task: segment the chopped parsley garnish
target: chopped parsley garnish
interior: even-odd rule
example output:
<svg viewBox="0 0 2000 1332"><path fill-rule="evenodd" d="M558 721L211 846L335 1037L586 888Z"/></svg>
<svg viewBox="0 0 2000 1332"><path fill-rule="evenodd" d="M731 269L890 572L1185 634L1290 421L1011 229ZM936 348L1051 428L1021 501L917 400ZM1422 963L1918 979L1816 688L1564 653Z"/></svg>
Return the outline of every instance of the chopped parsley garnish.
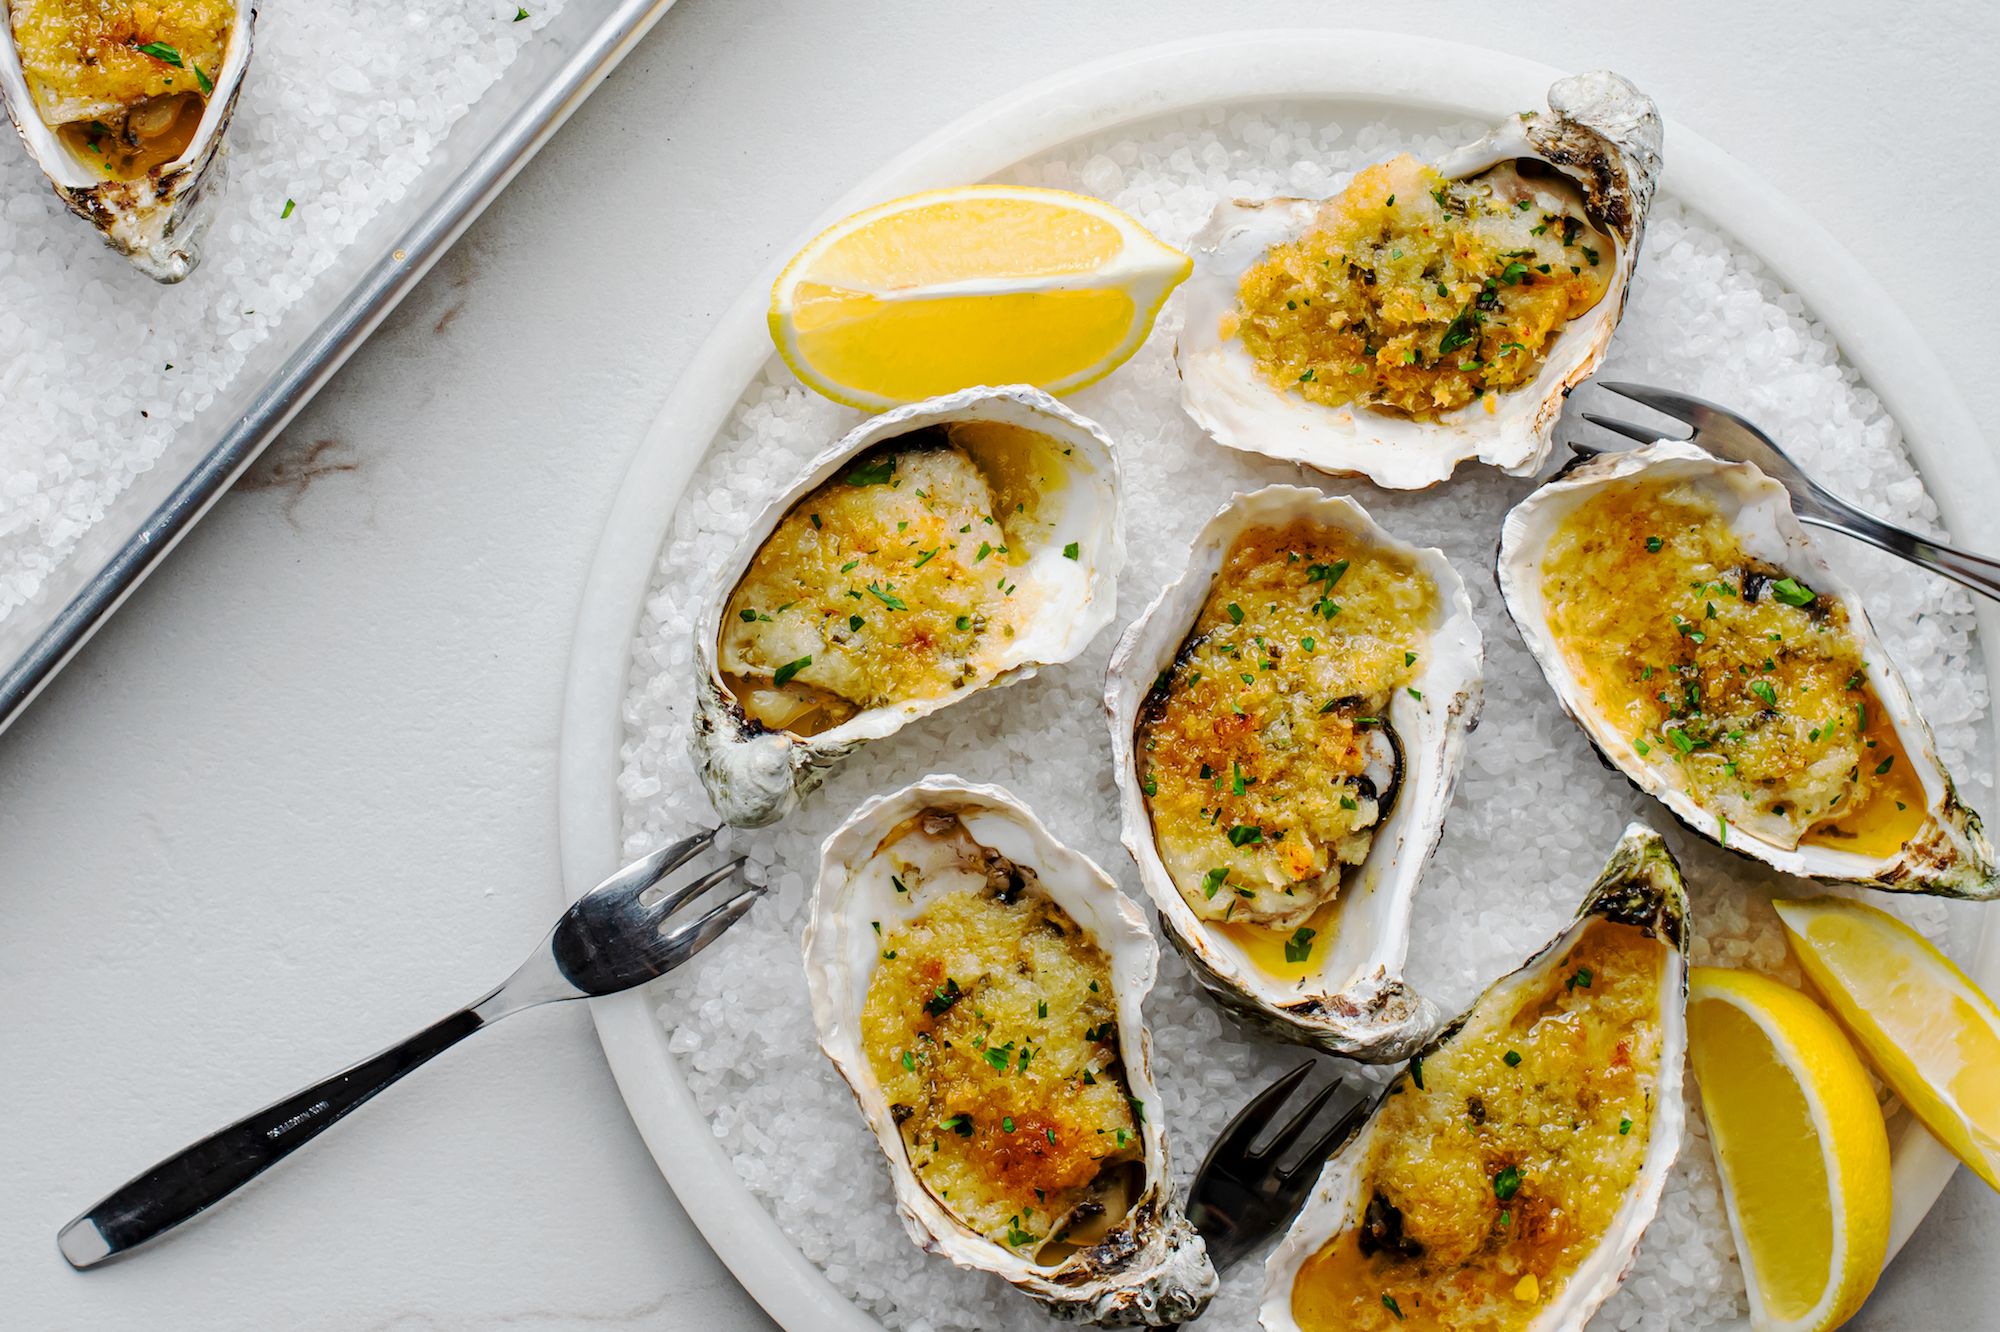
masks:
<svg viewBox="0 0 2000 1332"><path fill-rule="evenodd" d="M1080 555L1080 543L1076 542L1071 542L1066 544L1063 550L1064 557L1071 560L1078 560Z"/></svg>
<svg viewBox="0 0 2000 1332"><path fill-rule="evenodd" d="M873 463L858 467L848 472L844 479L847 484L858 487L864 487L889 483L896 469L896 459L892 456L879 459Z"/></svg>
<svg viewBox="0 0 2000 1332"><path fill-rule="evenodd" d="M931 998L924 1003L924 1011L932 1017L941 1016L950 1010L963 997L962 992L954 979L948 977L943 985L936 988Z"/></svg>
<svg viewBox="0 0 2000 1332"><path fill-rule="evenodd" d="M1875 767L1874 772L1877 775L1884 775L1890 771L1894 762L1894 755L1892 754Z"/></svg>
<svg viewBox="0 0 2000 1332"><path fill-rule="evenodd" d="M1226 836L1233 847L1261 844L1263 838L1262 828L1254 825L1237 824L1231 827Z"/></svg>
<svg viewBox="0 0 2000 1332"><path fill-rule="evenodd" d="M1579 986L1586 989L1590 988L1594 979L1594 974L1589 967L1581 967L1569 977L1565 986L1572 991Z"/></svg>
<svg viewBox="0 0 2000 1332"><path fill-rule="evenodd" d="M1771 585L1773 594L1781 603L1796 607L1803 607L1812 603L1816 598L1816 594L1808 587L1787 576Z"/></svg>
<svg viewBox="0 0 2000 1332"><path fill-rule="evenodd" d="M993 549L989 542L982 541L977 551L975 558L975 563L981 562L993 553Z"/></svg>
<svg viewBox="0 0 2000 1332"><path fill-rule="evenodd" d="M135 47L138 52L177 68L184 68L182 56L173 46L158 42L152 42Z"/></svg>
<svg viewBox="0 0 2000 1332"><path fill-rule="evenodd" d="M1767 707L1775 707L1777 703L1776 692L1771 682L1759 679L1751 682L1748 687L1750 692L1756 697Z"/></svg>
<svg viewBox="0 0 2000 1332"><path fill-rule="evenodd" d="M808 655L783 664L776 669L773 676L774 687L782 687L790 682L799 672L813 663L813 658Z"/></svg>
<svg viewBox="0 0 2000 1332"><path fill-rule="evenodd" d="M970 1117L964 1114L956 1114L940 1122L939 1127L943 1129L948 1129L963 1137L970 1137L974 1129Z"/></svg>
<svg viewBox="0 0 2000 1332"><path fill-rule="evenodd" d="M1202 887L1206 898L1212 899L1223 885L1229 872L1226 867L1216 867L1207 871L1202 882Z"/></svg>
<svg viewBox="0 0 2000 1332"><path fill-rule="evenodd" d="M1456 316L1446 328L1439 345L1439 353L1447 355L1476 340L1478 319L1472 307L1468 306ZM1440 294L1446 294L1445 289L1440 286Z"/></svg>
<svg viewBox="0 0 2000 1332"><path fill-rule="evenodd" d="M1510 1067L1517 1067L1522 1061L1522 1057L1519 1052L1510 1049L1503 1056L1503 1062Z"/></svg>
<svg viewBox="0 0 2000 1332"><path fill-rule="evenodd" d="M893 583L886 587L879 587L872 582L867 585L867 591L891 610L898 611L904 611L908 609L907 605L900 597L893 593Z"/></svg>
<svg viewBox="0 0 2000 1332"><path fill-rule="evenodd" d="M1302 926L1297 929L1284 945L1285 960L1289 963L1296 964L1305 962L1310 956L1315 930Z"/></svg>
<svg viewBox="0 0 2000 1332"><path fill-rule="evenodd" d="M1409 1069L1414 1085L1420 1090L1424 1090L1423 1073L1423 1060L1421 1055L1412 1058L1409 1062Z"/></svg>
<svg viewBox="0 0 2000 1332"><path fill-rule="evenodd" d="M212 93L214 86L210 77L196 64L191 67L201 92L205 94Z"/></svg>
<svg viewBox="0 0 2000 1332"><path fill-rule="evenodd" d="M1398 1303L1392 1295L1386 1293L1381 1296L1381 1302L1394 1316L1397 1320L1401 1321L1405 1317Z"/></svg>
<svg viewBox="0 0 2000 1332"><path fill-rule="evenodd" d="M1649 553L1657 553L1662 550L1664 542L1659 536L1648 536L1645 540L1645 544L1646 548Z"/></svg>
<svg viewBox="0 0 2000 1332"><path fill-rule="evenodd" d="M1228 616L1233 624L1240 625L1244 619L1244 613L1239 605L1232 602L1225 608Z"/></svg>
<svg viewBox="0 0 2000 1332"><path fill-rule="evenodd" d="M518 22L526 20L529 16L528 11L523 8L517 7L517 11L512 22Z"/></svg>
<svg viewBox="0 0 2000 1332"><path fill-rule="evenodd" d="M1621 1117L1619 1132L1621 1136L1629 1135L1633 1122L1629 1117Z"/></svg>
<svg viewBox="0 0 2000 1332"><path fill-rule="evenodd" d="M918 558L912 563L912 568L919 568L937 555L941 548L934 548L927 551L921 551Z"/></svg>
<svg viewBox="0 0 2000 1332"><path fill-rule="evenodd" d="M1508 1166L1494 1176L1493 1187L1496 1197L1502 1201L1509 1201L1516 1195L1522 1181L1521 1171L1515 1166Z"/></svg>
<svg viewBox="0 0 2000 1332"><path fill-rule="evenodd" d="M287 198L281 211L281 220L290 218L295 208L295 202L292 198Z"/></svg>
<svg viewBox="0 0 2000 1332"><path fill-rule="evenodd" d="M858 615L850 615L848 622L851 631L859 631L865 623L864 617Z"/></svg>

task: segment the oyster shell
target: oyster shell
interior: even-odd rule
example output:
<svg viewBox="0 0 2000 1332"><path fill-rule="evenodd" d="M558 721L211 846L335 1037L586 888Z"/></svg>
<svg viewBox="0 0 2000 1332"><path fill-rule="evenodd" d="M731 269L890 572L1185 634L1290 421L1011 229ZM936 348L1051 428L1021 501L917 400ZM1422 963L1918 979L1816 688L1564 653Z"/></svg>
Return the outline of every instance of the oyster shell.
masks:
<svg viewBox="0 0 2000 1332"><path fill-rule="evenodd" d="M208 70L199 56L154 39L137 46L138 31L119 43L151 62L162 90L186 83L165 96L145 93L118 94L114 84L65 90L32 75L17 31L33 16L42 20L36 41L44 43L70 22L97 22L94 8L55 0L13 0L1 6L12 18L0 24L0 93L27 150L69 209L101 231L107 243L146 275L166 284L181 281L195 269L224 155L224 141L249 64L256 11L250 0L220 0L228 15L219 66ZM128 170L111 170L101 144L122 142L133 151ZM53 63L67 37L57 36L44 64ZM169 145L187 139L166 161L155 161ZM107 62L92 61L92 70L101 75ZM90 41L105 37L92 27Z"/></svg>
<svg viewBox="0 0 2000 1332"><path fill-rule="evenodd" d="M1282 484L1232 498L1198 534L1187 568L1125 632L1110 662L1105 695L1124 838L1169 940L1184 954L1211 997L1284 1038L1361 1060L1386 1061L1404 1058L1436 1026L1437 1011L1401 981L1411 906L1425 864L1438 841L1464 750L1481 702L1481 639L1464 585L1440 551L1408 546L1381 529L1355 501ZM1337 542L1356 552L1379 552L1416 576L1403 584L1428 589L1409 627L1422 641L1395 640L1388 665L1403 672L1362 706L1381 713L1351 717L1355 729L1338 735L1313 729L1354 700L1298 701L1328 666L1343 662L1334 625L1359 636L1367 627L1354 607L1336 622L1326 603L1357 590L1338 572L1304 557L1277 562L1280 576L1327 600L1312 606L1326 642L1271 641L1273 670L1244 672L1276 694L1255 709L1258 749L1246 768L1217 757L1216 800L1277 787L1257 756L1323 741L1360 745L1366 765L1337 791L1366 841L1357 865L1330 854L1303 875L1304 902L1286 907L1293 883L1247 882L1240 851L1249 838L1231 823L1228 848L1210 848L1232 871L1212 881L1175 849L1184 882L1177 882L1151 806L1171 793L1152 771L1139 734L1150 701L1173 684L1200 685L1181 669L1233 549L1245 536L1282 532ZM1274 899L1263 928L1235 924L1230 904ZM1243 629L1252 634L1279 602L1276 592L1252 602ZM1371 776L1384 738L1391 742L1392 792ZM1296 820L1288 844L1280 827L1269 840L1282 853L1308 839ZM1309 787L1320 770L1299 767Z"/></svg>
<svg viewBox="0 0 2000 1332"><path fill-rule="evenodd" d="M1492 984L1463 1015L1438 1034L1385 1089L1366 1120L1326 1164L1307 1203L1267 1262L1260 1322L1266 1332L1318 1332L1330 1328L1393 1328L1418 1307L1437 1322L1441 1304L1487 1297L1502 1307L1501 1318L1476 1325L1556 1332L1579 1330L1618 1286L1655 1211L1683 1133L1687 911L1680 871L1657 832L1629 825L1570 927L1518 969ZM1563 1225L1583 1231L1581 1253L1564 1241ZM1537 1131L1557 1117L1570 1122L1560 1136ZM1599 1187L1628 1173L1611 1198L1598 1196Z"/></svg>
<svg viewBox="0 0 2000 1332"><path fill-rule="evenodd" d="M1018 681L1076 656L1113 617L1123 550L1116 455L1104 431L1038 389L977 387L892 410L865 421L813 461L804 475L754 521L736 555L722 567L695 627L696 712L691 745L703 781L722 819L735 826L762 826L785 815L854 749L979 690ZM837 503L849 522L800 507L814 495ZM894 468L899 457L920 479L905 489ZM757 604L754 591L788 587Z"/></svg>
<svg viewBox="0 0 2000 1332"><path fill-rule="evenodd" d="M846 1079L888 1162L900 1215L914 1243L963 1267L997 1274L1063 1319L1109 1326L1174 1324L1198 1316L1217 1286L1203 1243L1175 1202L1141 1002L1154 981L1158 951L1139 911L1093 861L1059 843L1028 809L1003 789L936 775L862 805L826 841L804 938L805 969L821 1047ZM905 1132L920 1142L932 1135L922 1166L913 1166ZM947 1206L925 1180L957 1182ZM977 1054L952 1038L976 1027ZM940 953L952 959L942 982L930 963ZM892 1104L884 1073L894 1084L909 1099ZM993 966L968 977L983 955Z"/></svg>
<svg viewBox="0 0 2000 1332"><path fill-rule="evenodd" d="M1548 112L1525 113L1434 164L1448 181L1493 174L1494 188L1567 218L1576 209L1616 245L1615 260L1599 300L1563 326L1531 382L1482 396L1428 420L1357 405L1326 406L1270 382L1226 325L1239 312L1239 283L1272 249L1313 231L1325 201L1294 198L1224 202L1193 240L1196 271L1184 290L1185 326L1176 350L1185 410L1221 444L1341 474L1358 472L1384 488L1420 489L1448 478L1459 462L1473 458L1516 475L1531 475L1548 455L1554 425L1567 392L1595 370L1621 316L1660 165L1662 126L1653 102L1616 73L1600 71L1564 78L1550 87ZM1433 365L1465 343L1447 328L1425 361ZM1457 318L1473 320L1476 304L1465 302ZM1463 292L1439 292L1453 302L1465 301ZM1540 165L1527 176L1517 168L1522 162ZM1478 324L1468 324L1477 351ZM1420 299L1430 302L1427 278Z"/></svg>
<svg viewBox="0 0 2000 1332"><path fill-rule="evenodd" d="M1497 575L1508 609L1557 696L1605 760L1694 832L1788 873L1891 890L1983 899L2000 894L1991 848L1978 815L1960 801L1924 721L1855 594L1822 560L1794 515L1785 488L1751 464L1723 462L1690 443L1666 441L1573 466L1520 502L1504 521ZM1592 675L1589 653L1614 640L1629 660ZM1617 581L1605 598L1589 597L1591 568L1603 577L1615 567ZM1581 546L1564 524L1585 505L1594 506L1578 523L1591 544ZM1556 604L1547 593L1549 578L1575 579ZM1671 685L1659 716L1655 678ZM1557 618L1574 619L1578 632L1565 639ZM1684 562L1715 580L1678 576ZM1670 646L1646 653L1647 632Z"/></svg>

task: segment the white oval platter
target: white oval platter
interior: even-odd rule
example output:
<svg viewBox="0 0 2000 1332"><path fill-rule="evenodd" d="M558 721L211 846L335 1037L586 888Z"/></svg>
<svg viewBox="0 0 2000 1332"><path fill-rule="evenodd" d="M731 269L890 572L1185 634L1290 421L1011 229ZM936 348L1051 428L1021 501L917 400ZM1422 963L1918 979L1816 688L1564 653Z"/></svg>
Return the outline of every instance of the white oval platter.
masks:
<svg viewBox="0 0 2000 1332"><path fill-rule="evenodd" d="M1560 71L1528 60L1455 43L1375 32L1280 30L1245 32L1150 47L1072 69L990 103L922 140L837 201L806 235L864 205L923 189L983 179L1076 139L1193 108L1229 104L1326 101L1408 113L1495 120L1540 102ZM559 775L559 825L566 901L617 868L620 846L620 745L632 639L659 550L687 482L733 406L773 356L764 317L775 266L732 304L668 397L635 456L605 528L581 603L564 697ZM1980 449L1978 425L1939 363L1870 272L1813 220L1730 155L1670 121L1665 190L1720 224L1806 302L1895 417L1955 539L1978 549L2000 549L2000 515L1987 500L2000 494L2000 462ZM852 1305L796 1247L739 1179L681 1078L652 1000L642 990L593 1003L595 1023L622 1096L661 1170L715 1251L774 1320L792 1332L878 1332L879 1323ZM1922 1128L1909 1124L1894 1144L1892 1255L1927 1213L1957 1164ZM2000 933L1989 914L1968 969L1987 989L2000 989ZM1983 642L2000 642L2000 608L1981 602L1978 614Z"/></svg>

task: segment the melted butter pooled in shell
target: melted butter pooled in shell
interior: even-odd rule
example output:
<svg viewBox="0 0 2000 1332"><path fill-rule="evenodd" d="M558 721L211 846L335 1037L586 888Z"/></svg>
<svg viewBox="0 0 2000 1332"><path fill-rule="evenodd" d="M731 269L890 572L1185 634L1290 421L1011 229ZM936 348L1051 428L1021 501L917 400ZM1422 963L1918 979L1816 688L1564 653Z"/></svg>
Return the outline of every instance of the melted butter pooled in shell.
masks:
<svg viewBox="0 0 2000 1332"><path fill-rule="evenodd" d="M1398 1082L1378 1120L1366 1172L1366 1211L1304 1263L1293 1287L1292 1309L1302 1332L1498 1332L1525 1327L1555 1298L1607 1234L1644 1162L1663 1047L1659 991L1669 945L1633 926L1599 919L1523 988L1485 998L1451 1040Z"/></svg>

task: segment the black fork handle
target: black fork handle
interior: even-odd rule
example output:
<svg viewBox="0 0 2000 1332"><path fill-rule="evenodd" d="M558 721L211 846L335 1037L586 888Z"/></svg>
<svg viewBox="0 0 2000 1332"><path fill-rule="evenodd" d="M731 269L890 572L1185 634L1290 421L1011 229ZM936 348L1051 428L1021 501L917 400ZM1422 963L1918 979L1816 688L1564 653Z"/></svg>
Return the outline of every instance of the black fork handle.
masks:
<svg viewBox="0 0 2000 1332"><path fill-rule="evenodd" d="M457 1011L407 1039L249 1115L170 1156L118 1188L58 1232L58 1249L73 1268L85 1270L146 1244L227 1197L309 1143L387 1087L489 1023L473 1006Z"/></svg>

